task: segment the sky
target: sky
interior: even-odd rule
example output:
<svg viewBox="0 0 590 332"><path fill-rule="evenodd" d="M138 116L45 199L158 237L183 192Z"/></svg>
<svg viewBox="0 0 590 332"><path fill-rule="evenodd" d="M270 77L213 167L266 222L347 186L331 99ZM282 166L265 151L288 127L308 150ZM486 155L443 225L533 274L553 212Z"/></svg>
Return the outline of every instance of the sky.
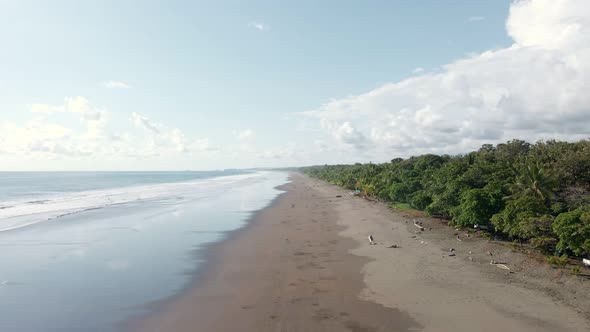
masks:
<svg viewBox="0 0 590 332"><path fill-rule="evenodd" d="M0 170L202 170L387 161L394 158L430 153L463 154L484 144L503 142L515 138L533 141L544 139L576 140L590 138L590 2L586 0L529 0L305 1L52 1L0 1Z"/></svg>

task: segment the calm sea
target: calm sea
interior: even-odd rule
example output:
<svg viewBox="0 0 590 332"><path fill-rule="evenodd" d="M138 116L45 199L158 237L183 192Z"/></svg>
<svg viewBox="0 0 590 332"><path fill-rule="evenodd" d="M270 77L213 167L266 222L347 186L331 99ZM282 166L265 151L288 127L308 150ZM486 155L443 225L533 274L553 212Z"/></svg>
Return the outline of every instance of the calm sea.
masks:
<svg viewBox="0 0 590 332"><path fill-rule="evenodd" d="M134 316L149 312L150 304L176 294L193 278L201 259L193 253L208 244L222 240L227 233L243 226L252 213L268 205L281 192L274 188L287 182L287 174L279 172L224 171L220 172L50 172L44 173L0 172L0 331L119 331L120 323Z"/></svg>

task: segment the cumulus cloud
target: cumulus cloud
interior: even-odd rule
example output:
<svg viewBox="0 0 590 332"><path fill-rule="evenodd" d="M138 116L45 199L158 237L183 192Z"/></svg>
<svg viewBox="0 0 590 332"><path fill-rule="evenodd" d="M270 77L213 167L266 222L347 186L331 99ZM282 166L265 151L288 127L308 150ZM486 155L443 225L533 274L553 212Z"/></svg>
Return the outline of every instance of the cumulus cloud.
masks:
<svg viewBox="0 0 590 332"><path fill-rule="evenodd" d="M145 129L151 136L150 146L152 153L154 149L171 148L178 152L190 152L207 151L212 150L207 139L202 138L194 140L187 139L182 131L177 128L170 128L158 122L152 120L146 116L133 112L131 119L135 126Z"/></svg>
<svg viewBox="0 0 590 332"><path fill-rule="evenodd" d="M105 147L104 140L108 140L108 135L105 134L106 112L90 104L86 98L80 96L64 98L63 104L58 105L44 104L31 104L30 111L35 116L21 124L8 121L0 121L0 139L3 153L20 155L45 154L59 156L85 156L91 154L95 150ZM52 116L57 113L70 114L78 117L82 125L82 130L75 130L52 121Z"/></svg>
<svg viewBox="0 0 590 332"><path fill-rule="evenodd" d="M302 113L304 117L319 120L319 127L343 148L352 147L386 159L392 154L405 156L427 152L450 153L464 152L485 143L505 141L514 138L533 140L552 138L576 140L590 136L590 95L587 91L590 81L590 13L587 0L532 0L513 2L506 24L508 34L515 41L511 46L470 56L444 66L438 72L421 74L401 81L389 83L366 93L327 102L315 110Z"/></svg>
<svg viewBox="0 0 590 332"><path fill-rule="evenodd" d="M34 118L21 125L6 121L0 122L0 142L2 142L2 149L4 153L25 155L39 153L44 153L56 155L73 156L87 155L88 151L84 147L79 141L73 130L58 124L46 122L41 118Z"/></svg>
<svg viewBox="0 0 590 332"><path fill-rule="evenodd" d="M103 82L103 84L106 88L115 89L126 89L131 87L127 84L123 82L119 81L105 81L107 82Z"/></svg>
<svg viewBox="0 0 590 332"><path fill-rule="evenodd" d="M261 32L270 30L270 26L264 23L260 22L253 21L253 22L248 23L248 27L249 27Z"/></svg>
<svg viewBox="0 0 590 332"><path fill-rule="evenodd" d="M211 145L208 138L199 138L201 139L192 140L188 146L188 151L215 151L219 149L212 146Z"/></svg>
<svg viewBox="0 0 590 332"><path fill-rule="evenodd" d="M263 150L256 155L260 158L265 159L281 159L289 157L292 155L292 152L287 149L274 149L272 150Z"/></svg>
<svg viewBox="0 0 590 332"><path fill-rule="evenodd" d="M369 143L368 138L362 133L352 126L350 122L346 121L342 123L337 122L326 119L322 119L321 126L325 129L329 130L337 143L344 147L351 147L357 150L362 150L366 148Z"/></svg>
<svg viewBox="0 0 590 332"><path fill-rule="evenodd" d="M424 72L424 69L422 67L419 67L415 68L412 72L412 73L417 74Z"/></svg>
<svg viewBox="0 0 590 332"><path fill-rule="evenodd" d="M140 158L151 157L165 154L197 152L214 150L206 138L188 139L180 129L168 127L145 116L135 112L131 114L131 122L123 123L118 123L116 127L127 128L128 132L114 133L109 129L108 112L93 105L84 97L65 97L62 105L38 104L33 104L30 109L33 117L21 124L14 122L0 119L0 153L13 155L28 156L67 157L84 157L93 155L115 157L127 157ZM65 126L62 121L69 116L79 117L80 122L77 126L70 121L65 121L71 126ZM60 117L53 117L59 113ZM133 127L137 128L134 133Z"/></svg>
<svg viewBox="0 0 590 332"><path fill-rule="evenodd" d="M87 99L81 96L74 97L65 97L63 105L35 104L31 104L31 112L47 115L58 113L75 113L80 115L84 121L100 121L104 114L104 112L98 108L92 107Z"/></svg>
<svg viewBox="0 0 590 332"><path fill-rule="evenodd" d="M288 142L285 146L259 150L254 149L253 151L255 155L259 158L267 160L288 160L294 162L301 161L307 154L302 150L297 148L297 145L293 142Z"/></svg>
<svg viewBox="0 0 590 332"><path fill-rule="evenodd" d="M31 111L34 113L41 113L50 114L55 113L64 112L66 111L65 107L61 105L57 106L53 106L45 104L32 104L31 107Z"/></svg>
<svg viewBox="0 0 590 332"><path fill-rule="evenodd" d="M157 128L161 126L161 125L152 121L148 118L133 111L132 116L132 120L135 125L135 126L144 128L145 129L155 134L159 134L161 129Z"/></svg>
<svg viewBox="0 0 590 332"><path fill-rule="evenodd" d="M254 136L254 132L250 129L247 129L240 132L236 133L237 138L241 140L246 140L251 138Z"/></svg>

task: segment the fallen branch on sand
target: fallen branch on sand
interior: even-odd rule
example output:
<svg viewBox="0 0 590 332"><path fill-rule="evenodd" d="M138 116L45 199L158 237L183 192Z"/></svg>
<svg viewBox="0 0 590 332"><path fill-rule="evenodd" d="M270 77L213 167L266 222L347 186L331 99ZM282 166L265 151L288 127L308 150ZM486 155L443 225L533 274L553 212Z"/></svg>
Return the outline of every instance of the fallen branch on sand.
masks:
<svg viewBox="0 0 590 332"><path fill-rule="evenodd" d="M502 263L499 263L493 260L491 261L490 262L491 265L495 265L496 267L504 269L510 271L510 268L506 265Z"/></svg>
<svg viewBox="0 0 590 332"><path fill-rule="evenodd" d="M422 231L424 231L424 227L416 223L416 221L414 221L414 226L415 226L421 230Z"/></svg>

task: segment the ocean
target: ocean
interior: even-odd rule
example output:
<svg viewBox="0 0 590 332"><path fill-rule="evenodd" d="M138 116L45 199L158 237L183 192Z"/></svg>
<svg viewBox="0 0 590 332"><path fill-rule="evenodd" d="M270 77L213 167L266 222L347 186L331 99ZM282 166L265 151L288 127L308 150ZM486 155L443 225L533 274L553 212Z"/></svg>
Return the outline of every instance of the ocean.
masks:
<svg viewBox="0 0 590 332"><path fill-rule="evenodd" d="M209 244L222 240L229 232L244 226L254 212L263 208L281 193L276 187L287 182L287 173L264 171L224 171L220 172L0 172L0 330L8 331L119 331L125 321L153 311L153 304L175 295L193 280L203 258L197 253Z"/></svg>

